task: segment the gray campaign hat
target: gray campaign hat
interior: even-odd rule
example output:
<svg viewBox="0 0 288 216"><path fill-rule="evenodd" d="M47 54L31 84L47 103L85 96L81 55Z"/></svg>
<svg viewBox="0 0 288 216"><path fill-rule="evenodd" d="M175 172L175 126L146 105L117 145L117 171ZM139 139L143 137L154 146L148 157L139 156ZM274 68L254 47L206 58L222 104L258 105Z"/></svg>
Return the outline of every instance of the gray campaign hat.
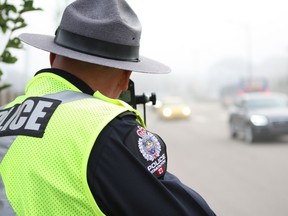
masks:
<svg viewBox="0 0 288 216"><path fill-rule="evenodd" d="M63 14L61 22L54 36L39 34L32 34L24 33L19 36L22 41L30 45L43 50L74 59L115 68L145 73L161 74L171 72L169 67L157 61L139 55L141 31L142 29L141 24L137 16L125 0L77 0L67 6Z"/></svg>

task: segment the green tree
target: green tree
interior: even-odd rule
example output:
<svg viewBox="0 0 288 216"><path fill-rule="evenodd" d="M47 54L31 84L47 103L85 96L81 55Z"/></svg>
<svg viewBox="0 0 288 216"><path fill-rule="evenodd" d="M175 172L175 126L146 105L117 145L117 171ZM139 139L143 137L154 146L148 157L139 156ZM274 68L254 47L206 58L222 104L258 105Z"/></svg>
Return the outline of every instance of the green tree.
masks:
<svg viewBox="0 0 288 216"><path fill-rule="evenodd" d="M17 30L28 26L23 17L23 14L33 11L40 10L42 9L33 7L33 0L27 0L17 1L13 0L13 3L9 3L8 0L0 0L0 25L3 36L4 35L8 34L8 39L5 47L3 51L0 56L0 63L2 62L8 64L13 64L17 61L17 57L10 52L14 49L20 49L23 47L21 42L18 37L13 36L13 33ZM0 87L0 91L10 86L9 84L2 84ZM0 81L4 71L0 68Z"/></svg>

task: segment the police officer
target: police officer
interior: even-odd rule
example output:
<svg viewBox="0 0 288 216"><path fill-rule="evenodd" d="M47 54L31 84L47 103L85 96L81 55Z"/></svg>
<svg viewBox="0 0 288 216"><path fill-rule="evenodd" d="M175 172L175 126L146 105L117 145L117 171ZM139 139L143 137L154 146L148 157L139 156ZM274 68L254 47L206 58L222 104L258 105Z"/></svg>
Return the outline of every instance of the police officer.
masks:
<svg viewBox="0 0 288 216"><path fill-rule="evenodd" d="M1 176L0 211L2 215L86 215L124 215L128 216L151 215L175 216L196 215L215 215L200 195L180 182L176 177L167 171L167 160L166 145L158 135L147 130L142 118L137 111L123 101L117 99L122 91L127 89L131 72L135 71L145 73L169 73L170 69L163 64L139 55L141 25L135 13L124 0L78 0L69 5L64 11L60 25L54 37L40 34L21 34L21 40L37 48L50 52L51 68L40 70L27 85L25 95L18 97L12 102L0 108L0 170Z"/></svg>

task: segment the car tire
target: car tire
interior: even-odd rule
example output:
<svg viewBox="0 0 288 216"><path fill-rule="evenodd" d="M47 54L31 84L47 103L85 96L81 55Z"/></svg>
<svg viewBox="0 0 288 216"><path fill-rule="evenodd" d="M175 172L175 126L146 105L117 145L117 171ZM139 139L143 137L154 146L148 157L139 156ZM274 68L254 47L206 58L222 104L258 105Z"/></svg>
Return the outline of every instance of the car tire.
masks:
<svg viewBox="0 0 288 216"><path fill-rule="evenodd" d="M252 143L256 141L256 139L255 134L251 125L247 124L244 129L244 141L247 143Z"/></svg>
<svg viewBox="0 0 288 216"><path fill-rule="evenodd" d="M232 123L231 121L229 124L229 134L230 138L235 139L239 136L238 135L235 127Z"/></svg>

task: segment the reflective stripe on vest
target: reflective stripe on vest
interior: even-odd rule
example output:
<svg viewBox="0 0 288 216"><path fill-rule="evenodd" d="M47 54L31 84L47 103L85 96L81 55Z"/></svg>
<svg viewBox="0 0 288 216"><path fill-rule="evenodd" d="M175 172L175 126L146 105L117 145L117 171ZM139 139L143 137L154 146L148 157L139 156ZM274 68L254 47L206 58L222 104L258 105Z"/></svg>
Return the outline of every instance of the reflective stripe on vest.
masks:
<svg viewBox="0 0 288 216"><path fill-rule="evenodd" d="M92 96L81 93L69 91L64 91L62 92L57 93L53 94L49 94L42 97L44 98L48 98L55 99L61 101L62 104L74 101L79 100L86 98L95 98ZM16 138L16 136L2 136L4 137L0 137L0 164L10 146ZM1 124L1 114L0 116L0 126ZM1 113L1 108L0 110L0 115ZM4 106L0 107L3 108L4 108ZM11 122L13 120L12 118ZM11 116L14 117L16 116Z"/></svg>

